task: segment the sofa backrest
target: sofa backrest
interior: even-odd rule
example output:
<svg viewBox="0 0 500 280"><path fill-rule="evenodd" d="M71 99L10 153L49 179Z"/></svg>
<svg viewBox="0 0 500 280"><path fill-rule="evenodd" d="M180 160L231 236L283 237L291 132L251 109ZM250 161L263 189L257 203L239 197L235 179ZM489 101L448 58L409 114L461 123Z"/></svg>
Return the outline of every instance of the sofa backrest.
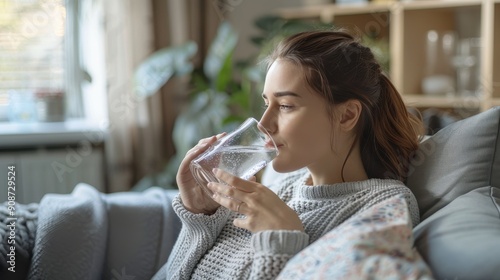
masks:
<svg viewBox="0 0 500 280"><path fill-rule="evenodd" d="M415 194L421 211L421 223L414 228L415 246L427 263L437 279L500 279L500 142L499 138L500 116L500 108L494 108L448 126L429 138L422 142L415 159L410 166L407 184Z"/></svg>
<svg viewBox="0 0 500 280"><path fill-rule="evenodd" d="M489 110L447 126L421 143L420 147L409 166L409 175L406 183L415 195L419 204L422 219L426 218L445 206L458 197L475 189L486 186L500 187L500 141L499 137L500 117L500 106Z"/></svg>

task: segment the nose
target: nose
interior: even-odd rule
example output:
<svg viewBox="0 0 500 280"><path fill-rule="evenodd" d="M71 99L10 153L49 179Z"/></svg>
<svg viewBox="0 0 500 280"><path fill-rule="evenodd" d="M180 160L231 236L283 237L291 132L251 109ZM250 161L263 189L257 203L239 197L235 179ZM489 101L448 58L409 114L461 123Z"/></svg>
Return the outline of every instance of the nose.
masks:
<svg viewBox="0 0 500 280"><path fill-rule="evenodd" d="M271 111L272 110L266 109L261 118L259 122L268 132L268 133L272 135L276 133L277 131L277 126L275 120L275 118Z"/></svg>

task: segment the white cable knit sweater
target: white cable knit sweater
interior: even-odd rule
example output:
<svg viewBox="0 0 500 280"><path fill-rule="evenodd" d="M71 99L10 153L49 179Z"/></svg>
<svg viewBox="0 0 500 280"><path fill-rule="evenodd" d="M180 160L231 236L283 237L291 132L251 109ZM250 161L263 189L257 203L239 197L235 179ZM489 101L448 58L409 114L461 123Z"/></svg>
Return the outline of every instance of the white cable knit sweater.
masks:
<svg viewBox="0 0 500 280"><path fill-rule="evenodd" d="M289 259L301 250L356 213L390 197L401 195L406 198L414 226L419 222L419 213L417 203L411 191L400 181L375 179L358 182L350 182L331 185L311 186L303 184L310 175L303 172L295 172L271 188L293 209L297 212L305 228L305 233L297 231L264 231L253 234L247 230L235 227L232 221L239 215L223 207L219 208L213 215L193 214L185 209L179 197L173 201L173 207L183 223L183 227L163 272L156 276L167 274L167 279L232 279L275 279Z"/></svg>

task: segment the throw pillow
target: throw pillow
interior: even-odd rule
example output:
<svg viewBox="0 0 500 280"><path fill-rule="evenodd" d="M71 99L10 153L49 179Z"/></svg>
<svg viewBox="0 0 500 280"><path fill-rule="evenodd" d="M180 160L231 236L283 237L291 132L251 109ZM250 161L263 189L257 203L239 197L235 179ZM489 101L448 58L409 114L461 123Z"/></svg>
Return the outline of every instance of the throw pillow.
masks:
<svg viewBox="0 0 500 280"><path fill-rule="evenodd" d="M301 251L290 260L277 278L280 279L397 279L432 279L431 272L418 253L413 247L412 227L408 207L404 198L394 197L381 202L358 214L353 216Z"/></svg>
<svg viewBox="0 0 500 280"><path fill-rule="evenodd" d="M500 187L500 142L499 137L500 115L500 106L489 110L447 126L421 143L415 157L409 164L408 178L406 183L415 195L419 205L422 221L458 197L474 189L485 186Z"/></svg>

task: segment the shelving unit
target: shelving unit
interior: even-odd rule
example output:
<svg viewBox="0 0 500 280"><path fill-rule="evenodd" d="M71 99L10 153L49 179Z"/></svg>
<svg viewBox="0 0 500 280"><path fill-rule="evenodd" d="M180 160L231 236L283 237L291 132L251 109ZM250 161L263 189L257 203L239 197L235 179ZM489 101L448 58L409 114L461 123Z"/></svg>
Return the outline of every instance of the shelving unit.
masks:
<svg viewBox="0 0 500 280"><path fill-rule="evenodd" d="M500 46L500 1L496 0L494 4L494 23L493 27L498 27L493 29L493 46L497 46L497 48L493 48L492 53L493 51L493 71L492 94L493 102L494 106L500 106L500 50L498 50L498 46Z"/></svg>
<svg viewBox="0 0 500 280"><path fill-rule="evenodd" d="M398 1L387 3L370 2L362 4L329 4L314 6L291 8L278 10L277 14L284 18L318 20L350 29L357 33L377 32L378 38L389 41L391 65L390 73L391 79L402 95L406 103L410 106L420 108L466 109L473 113L483 111L495 106L500 106L500 50L495 50L494 46L500 46L500 0L416 0L412 1ZM421 85L422 80L425 76L426 52L426 35L429 30L443 31L454 31L458 39L465 38L480 38L481 49L480 66L480 82L482 89L478 96L460 97L456 94L449 96L433 96L424 94Z"/></svg>

